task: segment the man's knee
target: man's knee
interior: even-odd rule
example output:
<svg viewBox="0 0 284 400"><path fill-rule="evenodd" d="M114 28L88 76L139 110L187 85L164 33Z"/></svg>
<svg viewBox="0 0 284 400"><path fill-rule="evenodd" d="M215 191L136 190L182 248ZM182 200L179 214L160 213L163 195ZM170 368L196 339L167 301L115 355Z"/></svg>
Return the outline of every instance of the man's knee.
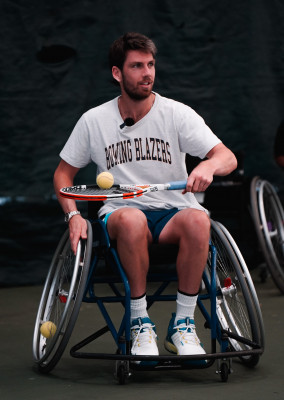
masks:
<svg viewBox="0 0 284 400"><path fill-rule="evenodd" d="M143 236L147 234L148 227L146 218L144 213L137 209L133 208L126 208L124 209L120 209L114 212L109 218L108 224L108 228L110 233L117 237L121 235L128 236L129 239L139 236Z"/></svg>
<svg viewBox="0 0 284 400"><path fill-rule="evenodd" d="M204 240L209 241L210 231L210 219L206 213L202 211L196 210L193 211L195 212L189 212L184 220L183 219L184 224L183 228L185 233L183 234L188 235L192 238L203 241Z"/></svg>

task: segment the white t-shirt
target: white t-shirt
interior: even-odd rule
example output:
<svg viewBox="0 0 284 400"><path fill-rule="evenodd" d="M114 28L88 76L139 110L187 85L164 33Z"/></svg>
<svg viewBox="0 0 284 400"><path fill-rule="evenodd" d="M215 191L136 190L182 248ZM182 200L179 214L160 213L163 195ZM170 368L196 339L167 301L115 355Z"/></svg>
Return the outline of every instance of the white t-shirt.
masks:
<svg viewBox="0 0 284 400"><path fill-rule="evenodd" d="M124 184L163 183L171 181L186 180L188 175L186 170L185 157L186 153L203 159L212 148L221 142L205 123L203 119L191 108L181 103L161 96L155 92L155 101L150 111L139 121L130 127L125 126L121 128L123 121L118 108L118 97L86 112L79 120L60 154L61 158L74 167L81 168L93 161L97 166L97 174L107 170L114 175L114 184ZM206 211L197 201L193 193L182 195L181 191L162 191L145 195L135 199L106 201L100 210L99 215L105 214L122 207L134 207L145 210L166 209L175 208L182 209L190 207Z"/></svg>

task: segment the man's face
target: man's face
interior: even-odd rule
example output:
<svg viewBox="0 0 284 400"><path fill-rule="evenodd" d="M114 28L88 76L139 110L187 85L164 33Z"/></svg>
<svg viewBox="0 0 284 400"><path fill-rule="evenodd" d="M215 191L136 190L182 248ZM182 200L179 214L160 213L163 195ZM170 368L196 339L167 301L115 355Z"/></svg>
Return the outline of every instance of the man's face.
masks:
<svg viewBox="0 0 284 400"><path fill-rule="evenodd" d="M122 89L126 92L129 97L134 100L141 100L149 97L152 91L153 86L155 78L155 60L151 53L147 53L140 51L132 50L127 53L127 56L123 68L121 72L121 81L120 81Z"/></svg>

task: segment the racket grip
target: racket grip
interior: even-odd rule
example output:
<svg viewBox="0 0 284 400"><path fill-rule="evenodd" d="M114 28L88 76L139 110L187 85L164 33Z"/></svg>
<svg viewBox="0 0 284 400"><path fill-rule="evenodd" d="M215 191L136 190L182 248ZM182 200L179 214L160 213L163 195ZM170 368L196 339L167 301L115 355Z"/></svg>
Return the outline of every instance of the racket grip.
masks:
<svg viewBox="0 0 284 400"><path fill-rule="evenodd" d="M182 181L177 181L169 182L169 185L168 190L174 190L185 189L187 182L186 180Z"/></svg>

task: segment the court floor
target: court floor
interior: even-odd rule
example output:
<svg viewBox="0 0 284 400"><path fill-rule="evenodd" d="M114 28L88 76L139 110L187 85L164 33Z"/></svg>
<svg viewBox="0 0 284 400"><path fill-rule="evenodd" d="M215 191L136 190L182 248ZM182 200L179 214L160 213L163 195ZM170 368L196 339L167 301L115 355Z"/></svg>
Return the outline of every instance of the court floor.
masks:
<svg viewBox="0 0 284 400"><path fill-rule="evenodd" d="M59 363L49 375L40 375L35 368L32 356L32 343L33 327L42 287L38 286L0 289L1 316L0 321L1 354L0 361L0 396L2 400L36 399L47 400L81 399L155 399L218 399L222 398L239 399L247 396L251 399L284 399L284 377L283 370L284 348L283 340L284 332L284 298L270 279L261 284L255 272L254 280L262 309L266 331L266 348L256 368L250 369L243 366L237 359L233 359L233 371L227 383L223 383L215 372L217 364L203 370L157 371L134 371L126 385L120 386L114 378L114 361L74 359L69 354L70 347L96 330L96 325L101 319L96 305L84 303L68 347ZM174 306L169 303L163 303L157 307L153 306L151 317L156 322L159 338L159 347L162 348L169 318ZM112 339L107 337L103 345L112 350Z"/></svg>

